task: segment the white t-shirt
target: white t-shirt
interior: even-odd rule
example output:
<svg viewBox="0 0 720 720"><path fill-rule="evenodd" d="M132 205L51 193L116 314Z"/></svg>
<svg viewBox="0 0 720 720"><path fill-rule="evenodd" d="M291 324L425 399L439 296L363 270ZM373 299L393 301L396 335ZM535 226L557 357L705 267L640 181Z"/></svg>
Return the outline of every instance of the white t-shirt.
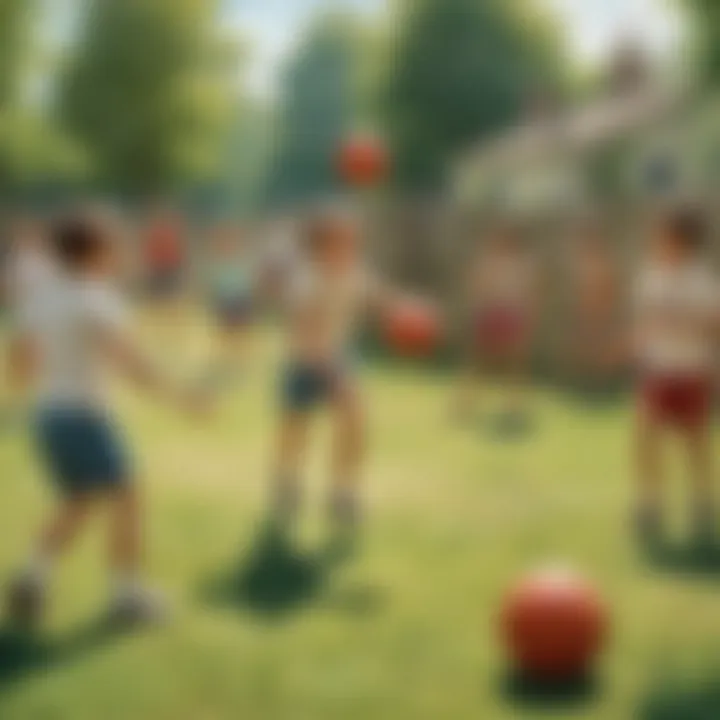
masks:
<svg viewBox="0 0 720 720"><path fill-rule="evenodd" d="M694 262L677 268L657 265L648 265L639 273L634 292L637 353L641 368L653 372L682 373L706 373L712 369L716 347L713 331L713 325L720 311L720 286L712 270L706 263Z"/></svg>
<svg viewBox="0 0 720 720"><path fill-rule="evenodd" d="M127 311L120 295L108 284L98 281L58 278L48 290L41 293L30 302L23 313L23 326L37 349L39 366L38 373L37 402L41 405L81 405L100 406L104 403L102 338L109 333L122 332L127 324Z"/></svg>
<svg viewBox="0 0 720 720"><path fill-rule="evenodd" d="M21 318L29 304L42 293L48 290L57 277L57 272L53 261L47 254L36 248L20 248L11 252L6 270L5 279L11 310Z"/></svg>
<svg viewBox="0 0 720 720"><path fill-rule="evenodd" d="M361 317L378 291L378 285L372 273L362 265L342 274L334 275L323 272L309 263L304 263L296 269L289 285L287 298L290 314L290 353L295 358L311 362L332 362L343 356L353 344Z"/></svg>

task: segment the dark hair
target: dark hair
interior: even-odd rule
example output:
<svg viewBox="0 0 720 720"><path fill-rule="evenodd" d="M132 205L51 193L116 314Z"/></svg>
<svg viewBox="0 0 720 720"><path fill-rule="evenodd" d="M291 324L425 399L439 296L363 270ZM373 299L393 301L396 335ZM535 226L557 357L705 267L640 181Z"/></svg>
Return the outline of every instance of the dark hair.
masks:
<svg viewBox="0 0 720 720"><path fill-rule="evenodd" d="M324 246L327 240L335 230L352 220L351 216L342 209L331 208L322 208L314 212L310 213L303 224L302 243L305 249L311 253L316 252Z"/></svg>
<svg viewBox="0 0 720 720"><path fill-rule="evenodd" d="M664 229L674 240L678 242L687 250L698 250L705 246L707 239L708 229L704 215L699 209L688 207L673 209L665 216L662 224Z"/></svg>
<svg viewBox="0 0 720 720"><path fill-rule="evenodd" d="M52 223L50 229L50 239L53 252L60 264L71 269L80 267L93 258L105 247L107 239L99 223L89 216L82 213L74 213L59 218Z"/></svg>

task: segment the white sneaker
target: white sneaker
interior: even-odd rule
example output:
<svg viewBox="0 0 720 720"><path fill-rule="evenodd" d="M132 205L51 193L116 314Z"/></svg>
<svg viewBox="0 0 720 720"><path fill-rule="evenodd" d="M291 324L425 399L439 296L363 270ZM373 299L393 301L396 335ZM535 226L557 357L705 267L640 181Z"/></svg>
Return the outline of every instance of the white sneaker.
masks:
<svg viewBox="0 0 720 720"><path fill-rule="evenodd" d="M284 483L282 484L277 484L273 490L272 507L271 511L273 520L281 526L286 526L292 524L296 519L300 511L301 503L301 493L300 486L295 483Z"/></svg>
<svg viewBox="0 0 720 720"><path fill-rule="evenodd" d="M330 498L329 510L330 518L338 529L356 529L359 525L361 521L361 509L360 502L357 492L344 490L333 492Z"/></svg>
<svg viewBox="0 0 720 720"><path fill-rule="evenodd" d="M112 601L108 615L109 621L112 625L127 627L164 624L170 617L170 608L167 599L161 592L145 588L137 588L131 592L118 596Z"/></svg>

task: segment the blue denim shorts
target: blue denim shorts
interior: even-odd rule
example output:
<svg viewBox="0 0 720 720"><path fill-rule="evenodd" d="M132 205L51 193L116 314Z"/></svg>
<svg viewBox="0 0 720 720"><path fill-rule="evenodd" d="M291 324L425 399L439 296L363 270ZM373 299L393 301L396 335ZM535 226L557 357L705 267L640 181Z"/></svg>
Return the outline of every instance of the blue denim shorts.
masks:
<svg viewBox="0 0 720 720"><path fill-rule="evenodd" d="M147 280L147 293L151 298L160 299L170 298L178 295L182 288L183 278L181 268L170 267L172 268L159 268L152 270Z"/></svg>
<svg viewBox="0 0 720 720"><path fill-rule="evenodd" d="M217 299L212 302L212 305L217 322L221 327L230 329L243 327L251 321L253 314L253 305L252 300L248 297L238 297L234 298L229 298Z"/></svg>
<svg viewBox="0 0 720 720"><path fill-rule="evenodd" d="M124 445L117 429L109 418L100 410L76 407L53 407L39 410L35 422L35 438L39 451L54 484L62 495L73 495L119 489L129 484L131 475Z"/></svg>
<svg viewBox="0 0 720 720"><path fill-rule="evenodd" d="M282 409L295 412L307 412L312 410L320 404L329 401L343 383L347 382L353 371L353 363L349 361L342 361L326 364L314 364L297 361L291 361L286 365L282 374L281 391Z"/></svg>

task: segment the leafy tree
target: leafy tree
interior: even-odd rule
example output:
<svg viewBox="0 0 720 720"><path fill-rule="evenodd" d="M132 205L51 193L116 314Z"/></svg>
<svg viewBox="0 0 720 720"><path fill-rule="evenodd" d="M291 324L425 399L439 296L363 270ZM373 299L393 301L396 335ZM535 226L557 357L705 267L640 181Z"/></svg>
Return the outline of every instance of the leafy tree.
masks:
<svg viewBox="0 0 720 720"><path fill-rule="evenodd" d="M532 97L556 89L561 78L559 52L550 27L528 1L510 2L506 0L405 0L399 4L395 25L400 30L391 43L386 76L381 89L380 103L394 155L397 183L410 190L434 189L441 182L446 165L467 146L516 121Z"/></svg>
<svg viewBox="0 0 720 720"><path fill-rule="evenodd" d="M24 109L19 109L0 114L0 186L9 191L32 194L36 188L46 186L65 186L83 182L90 176L92 166L90 160L81 149L40 114Z"/></svg>
<svg viewBox="0 0 720 720"><path fill-rule="evenodd" d="M234 76L237 72L238 48L219 36L217 26L218 0L94 0L89 5L77 50L62 80L59 96L60 114L66 127L85 147L97 165L100 181L109 189L135 194L165 193L183 183L205 177L215 171L223 128L232 106Z"/></svg>
<svg viewBox="0 0 720 720"><path fill-rule="evenodd" d="M42 104L28 102L27 88L32 75L37 72L41 48L37 30L43 17L40 12L47 8L34 0L0 0L0 188L5 202L17 196L17 192L26 192L40 185L78 177L83 171L85 161L53 125L51 119L44 116Z"/></svg>
<svg viewBox="0 0 720 720"><path fill-rule="evenodd" d="M24 65L27 58L29 44L31 36L31 22L35 8L34 0L0 0L0 112L16 101L23 76Z"/></svg>
<svg viewBox="0 0 720 720"><path fill-rule="evenodd" d="M690 22L691 39L694 45L694 51L699 67L701 78L704 83L714 86L720 84L720 4L715 0L679 0L681 8L685 10Z"/></svg>
<svg viewBox="0 0 720 720"><path fill-rule="evenodd" d="M266 179L264 175L272 148L272 116L270 108L253 99L248 98L239 102L234 117L232 128L224 154L223 169L221 180L221 201L225 210L235 214L242 214L256 208L262 203L263 185Z"/></svg>
<svg viewBox="0 0 720 720"><path fill-rule="evenodd" d="M356 19L344 14L322 15L312 26L287 68L282 83L281 96L275 135L275 148L272 155L266 190L267 200L273 204L291 203L319 197L337 190L337 179L334 171L333 158L342 139L351 128L356 111L358 82Z"/></svg>

